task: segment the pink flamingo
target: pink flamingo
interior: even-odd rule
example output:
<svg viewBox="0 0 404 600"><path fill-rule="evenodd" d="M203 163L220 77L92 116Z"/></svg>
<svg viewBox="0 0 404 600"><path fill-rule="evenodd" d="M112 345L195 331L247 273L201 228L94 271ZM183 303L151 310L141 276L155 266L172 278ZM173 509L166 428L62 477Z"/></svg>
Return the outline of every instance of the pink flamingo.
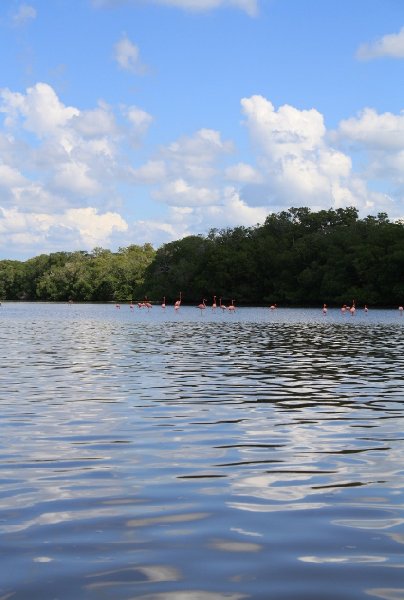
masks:
<svg viewBox="0 0 404 600"><path fill-rule="evenodd" d="M220 298L219 301L219 306L222 310L226 310L227 307L226 306L222 304L222 298Z"/></svg>
<svg viewBox="0 0 404 600"><path fill-rule="evenodd" d="M213 296L212 310L215 310L217 308L216 297L217 296Z"/></svg>
<svg viewBox="0 0 404 600"><path fill-rule="evenodd" d="M166 308L165 296L164 295L163 300L161 307L164 309Z"/></svg>
<svg viewBox="0 0 404 600"><path fill-rule="evenodd" d="M130 304L130 310L132 311L134 308L134 306L132 302Z"/></svg>
<svg viewBox="0 0 404 600"><path fill-rule="evenodd" d="M355 302L353 299L352 305L349 310L350 310L351 317L352 316L354 316L356 309Z"/></svg>
<svg viewBox="0 0 404 600"><path fill-rule="evenodd" d="M368 312L368 308L366 304L364 307L364 312L367 313Z"/></svg>
<svg viewBox="0 0 404 600"><path fill-rule="evenodd" d="M400 315L401 317L403 314L403 312L404 308L401 304L398 308Z"/></svg>
<svg viewBox="0 0 404 600"><path fill-rule="evenodd" d="M149 311L152 307L152 304L146 299L144 303L144 305Z"/></svg>
<svg viewBox="0 0 404 600"><path fill-rule="evenodd" d="M204 299L203 298L202 303L201 303L196 307L199 308L201 311L201 315L203 311L206 307L206 303L205 305L206 300Z"/></svg>
<svg viewBox="0 0 404 600"><path fill-rule="evenodd" d="M325 316L327 313L327 305L325 304L323 304L323 308L322 311Z"/></svg>
<svg viewBox="0 0 404 600"><path fill-rule="evenodd" d="M180 308L182 299L182 292L180 292L179 295L180 296L178 300L175 302L174 306L175 310L178 310Z"/></svg>
<svg viewBox="0 0 404 600"><path fill-rule="evenodd" d="M116 309L120 309L120 304L117 303L115 306Z"/></svg>
<svg viewBox="0 0 404 600"><path fill-rule="evenodd" d="M346 312L346 305L344 304L341 308L341 312L344 313Z"/></svg>
<svg viewBox="0 0 404 600"><path fill-rule="evenodd" d="M270 307L271 310L275 310L277 307L277 305L276 304L272 304Z"/></svg>
<svg viewBox="0 0 404 600"><path fill-rule="evenodd" d="M234 312L236 308L234 303L234 299L232 299L231 304L227 307L229 311L233 311Z"/></svg>

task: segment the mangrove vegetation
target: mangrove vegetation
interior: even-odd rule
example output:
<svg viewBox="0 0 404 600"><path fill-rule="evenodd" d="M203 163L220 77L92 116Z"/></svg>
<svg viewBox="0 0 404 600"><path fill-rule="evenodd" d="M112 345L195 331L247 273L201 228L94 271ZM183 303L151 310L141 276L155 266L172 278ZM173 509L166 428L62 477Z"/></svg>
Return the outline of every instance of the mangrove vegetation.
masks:
<svg viewBox="0 0 404 600"><path fill-rule="evenodd" d="M359 303L384 306L401 304L404 300L404 222L390 222L386 212L360 219L356 207L313 211L308 208L294 208L278 213L269 214L264 223L251 227L213 229L206 235L192 235L163 245L156 250L149 244L128 246L115 252L98 247L91 251L61 252L40 255L25 261L0 260L0 300L46 301L125 302L149 299L160 303L165 296L167 303L175 302L181 290L184 303L200 302L202 298L222 297L225 302L235 298L239 305L265 305L272 303L288 306L349 303L354 299Z"/></svg>

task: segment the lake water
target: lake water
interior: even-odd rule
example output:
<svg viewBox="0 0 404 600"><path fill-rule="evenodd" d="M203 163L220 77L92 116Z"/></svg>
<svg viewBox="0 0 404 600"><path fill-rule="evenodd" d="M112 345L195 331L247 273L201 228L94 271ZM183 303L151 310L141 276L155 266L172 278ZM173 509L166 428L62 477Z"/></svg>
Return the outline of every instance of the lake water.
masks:
<svg viewBox="0 0 404 600"><path fill-rule="evenodd" d="M395 310L358 311L354 317L336 310L315 310L242 308L233 313L190 307L131 310L129 306L3 303L0 315L0 600L147 600L315 600L404 599L403 421L404 377L404 318Z"/></svg>

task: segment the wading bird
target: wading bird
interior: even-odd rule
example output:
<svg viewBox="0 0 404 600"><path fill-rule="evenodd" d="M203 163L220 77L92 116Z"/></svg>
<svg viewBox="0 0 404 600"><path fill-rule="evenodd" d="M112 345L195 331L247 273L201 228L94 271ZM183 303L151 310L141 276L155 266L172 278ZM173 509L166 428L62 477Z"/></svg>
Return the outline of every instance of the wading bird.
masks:
<svg viewBox="0 0 404 600"><path fill-rule="evenodd" d="M234 302L235 302L233 298L232 301L230 305L228 306L228 310L231 311L235 311L236 308Z"/></svg>
<svg viewBox="0 0 404 600"><path fill-rule="evenodd" d="M206 307L206 303L205 305L206 300L204 299L203 298L202 303L201 303L196 307L199 308L201 311L201 315L203 311Z"/></svg>
<svg viewBox="0 0 404 600"><path fill-rule="evenodd" d="M182 299L182 292L179 292L179 299L175 302L174 306L175 310L178 310L180 308Z"/></svg>

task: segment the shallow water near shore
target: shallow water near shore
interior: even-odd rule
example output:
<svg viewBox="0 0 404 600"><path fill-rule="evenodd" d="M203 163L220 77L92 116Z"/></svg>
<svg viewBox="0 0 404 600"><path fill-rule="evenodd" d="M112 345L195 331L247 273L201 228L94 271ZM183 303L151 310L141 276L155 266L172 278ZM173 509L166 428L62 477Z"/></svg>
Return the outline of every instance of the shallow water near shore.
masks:
<svg viewBox="0 0 404 600"><path fill-rule="evenodd" d="M123 599L174 600L309 599L313 600L404 599L403 433L404 429L404 318L395 310L357 310L354 317L331 308L325 317L320 309L239 308L233 313L191 307L142 309L102 304L4 303L0 310L0 600L119 600Z"/></svg>

